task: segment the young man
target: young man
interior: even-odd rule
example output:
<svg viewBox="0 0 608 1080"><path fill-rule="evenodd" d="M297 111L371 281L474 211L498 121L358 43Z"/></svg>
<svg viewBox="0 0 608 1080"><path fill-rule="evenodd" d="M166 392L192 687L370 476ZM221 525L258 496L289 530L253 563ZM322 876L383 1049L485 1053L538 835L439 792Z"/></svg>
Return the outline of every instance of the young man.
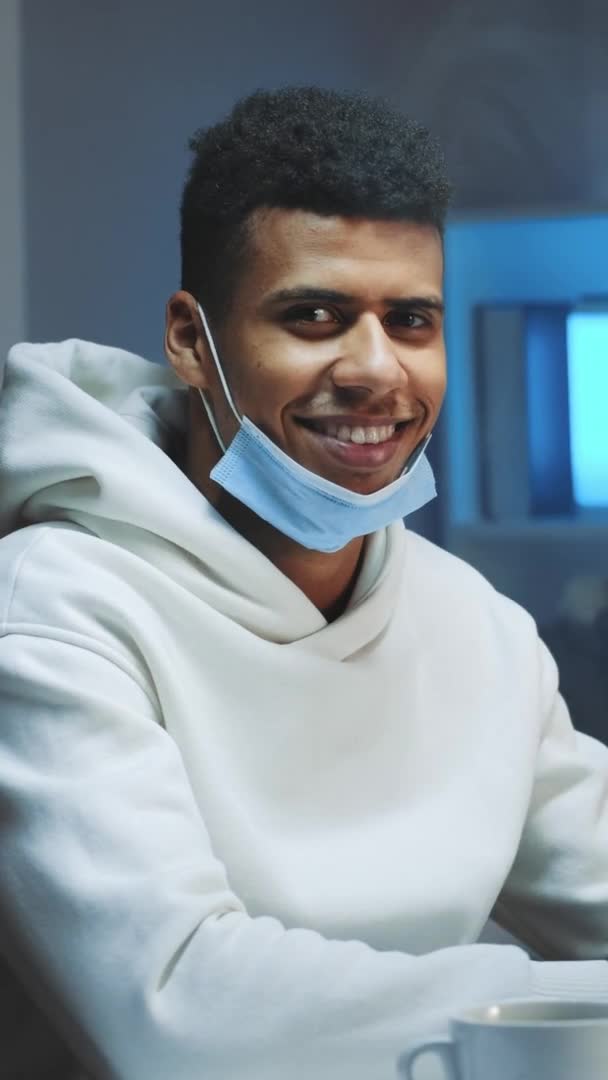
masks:
<svg viewBox="0 0 608 1080"><path fill-rule="evenodd" d="M373 101L311 89L256 94L239 104L225 122L198 136L182 206L183 287L167 303L166 369L116 349L77 341L16 347L7 359L0 409L3 636L0 640L3 949L9 967L91 1075L126 1080L379 1080L393 1076L397 1055L420 1035L445 1029L449 1015L467 1005L516 996L608 997L608 750L574 731L558 691L556 669L529 616L464 564L404 528L402 519L435 494L424 449L445 393L442 325L442 229L449 191L439 153L423 129ZM490 913L537 952L537 962L516 946L475 944Z"/></svg>

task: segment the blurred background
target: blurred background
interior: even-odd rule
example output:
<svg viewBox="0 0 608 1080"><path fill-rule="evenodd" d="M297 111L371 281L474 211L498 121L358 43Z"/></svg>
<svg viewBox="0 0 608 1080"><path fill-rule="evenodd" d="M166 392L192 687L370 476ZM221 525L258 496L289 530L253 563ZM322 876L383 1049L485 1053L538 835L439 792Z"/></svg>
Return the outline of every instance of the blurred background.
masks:
<svg viewBox="0 0 608 1080"><path fill-rule="evenodd" d="M424 5L403 0L311 0L296 6L274 0L206 2L202 0L2 0L0 7L0 236L0 347L22 339L41 341L80 337L128 348L162 363L164 304L179 284L178 203L188 161L187 140L194 130L217 120L253 88L310 83L382 94L431 128L443 144L457 189L446 237L446 285L449 392L431 450L441 496L410 525L479 568L497 587L530 610L560 664L563 690L577 726L608 741L608 10L605 0L425 0Z"/></svg>

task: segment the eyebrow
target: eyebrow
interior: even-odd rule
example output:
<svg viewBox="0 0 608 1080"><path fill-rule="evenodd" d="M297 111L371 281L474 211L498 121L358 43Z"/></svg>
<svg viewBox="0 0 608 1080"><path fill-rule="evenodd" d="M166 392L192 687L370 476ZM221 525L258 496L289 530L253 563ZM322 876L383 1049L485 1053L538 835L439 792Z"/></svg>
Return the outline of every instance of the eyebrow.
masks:
<svg viewBox="0 0 608 1080"><path fill-rule="evenodd" d="M265 302L269 304L290 301L323 301L337 303L352 304L358 302L356 297L342 292L326 288L305 286L296 286L291 288L278 290L267 297ZM443 313L445 304L438 296L429 296L415 295L413 296L389 297L383 298L383 303L394 308L423 308Z"/></svg>

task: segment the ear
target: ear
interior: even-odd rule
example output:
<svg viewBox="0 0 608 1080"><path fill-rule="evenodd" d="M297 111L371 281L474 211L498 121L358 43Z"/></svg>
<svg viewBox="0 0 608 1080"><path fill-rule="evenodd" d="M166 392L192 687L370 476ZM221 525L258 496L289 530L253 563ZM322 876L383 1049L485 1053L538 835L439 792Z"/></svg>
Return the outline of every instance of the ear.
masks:
<svg viewBox="0 0 608 1080"><path fill-rule="evenodd" d="M164 341L165 355L179 378L189 386L209 389L211 375L213 368L213 362L198 310L195 298L183 289L169 297L166 308L166 325Z"/></svg>

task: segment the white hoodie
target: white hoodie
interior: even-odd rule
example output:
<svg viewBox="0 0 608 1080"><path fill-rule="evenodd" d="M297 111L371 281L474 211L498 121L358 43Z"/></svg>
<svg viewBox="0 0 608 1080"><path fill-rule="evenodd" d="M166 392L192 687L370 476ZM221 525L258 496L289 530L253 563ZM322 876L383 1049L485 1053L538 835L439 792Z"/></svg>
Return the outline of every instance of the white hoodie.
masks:
<svg viewBox="0 0 608 1080"><path fill-rule="evenodd" d="M557 690L557 671L529 616L465 564L397 524L369 539L364 564L347 612L330 625L300 590L214 511L175 463L186 427L187 391L172 371L122 351L74 340L56 345L18 345L8 355L0 404L0 810L2 946L14 970L94 1076L136 1080L389 1080L397 1054L418 1036L445 1030L448 1016L468 1005L516 995L608 997L608 871L608 750L574 731ZM474 944L490 913L551 963L535 961L516 946Z"/></svg>

